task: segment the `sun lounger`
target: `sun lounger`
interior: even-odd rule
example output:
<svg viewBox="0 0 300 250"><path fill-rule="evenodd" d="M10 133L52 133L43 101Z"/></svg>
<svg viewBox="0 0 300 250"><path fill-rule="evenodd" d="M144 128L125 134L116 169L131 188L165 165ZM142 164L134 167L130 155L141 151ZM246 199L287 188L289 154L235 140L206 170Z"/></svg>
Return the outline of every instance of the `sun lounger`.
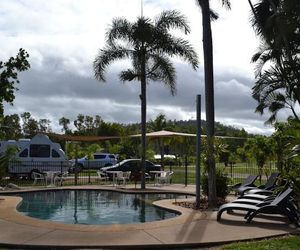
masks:
<svg viewBox="0 0 300 250"><path fill-rule="evenodd" d="M258 175L249 175L242 183L238 183L236 184L231 187L236 193L239 193L239 190L241 190L245 187L257 187L254 184L255 181L258 177Z"/></svg>
<svg viewBox="0 0 300 250"><path fill-rule="evenodd" d="M239 194L243 196L246 193L254 193L252 194L258 193L263 194L263 193L267 194L271 193L274 188L276 187L276 183L280 174L281 173L275 172L271 174L266 183L267 184L262 185L258 187L248 187L250 186L239 188ZM270 190L271 192L269 192Z"/></svg>
<svg viewBox="0 0 300 250"><path fill-rule="evenodd" d="M217 220L220 221L223 212L226 211L238 210L247 211L245 218L249 224L255 216L259 214L279 214L284 215L293 223L297 226L299 226L298 222L299 218L299 213L295 207L290 203L290 199L292 195L293 191L290 187L284 191L277 196L271 201L264 202L264 201L258 203L254 205L248 204L236 203L234 202L222 205L219 209L217 216Z"/></svg>

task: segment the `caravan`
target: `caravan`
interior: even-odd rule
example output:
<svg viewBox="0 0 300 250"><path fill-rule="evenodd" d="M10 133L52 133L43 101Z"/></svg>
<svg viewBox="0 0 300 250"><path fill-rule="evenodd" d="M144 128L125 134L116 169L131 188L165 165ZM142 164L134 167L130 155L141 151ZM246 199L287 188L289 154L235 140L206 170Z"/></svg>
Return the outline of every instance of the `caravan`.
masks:
<svg viewBox="0 0 300 250"><path fill-rule="evenodd" d="M38 134L31 139L21 139L17 141L13 140L4 141L0 141L0 156L4 155L9 147L16 147L18 150L13 159L9 162L8 169L8 173L12 176L27 176L31 177L33 172L58 171L64 172L69 170L70 165L66 155L59 144L51 141L47 135L42 134Z"/></svg>

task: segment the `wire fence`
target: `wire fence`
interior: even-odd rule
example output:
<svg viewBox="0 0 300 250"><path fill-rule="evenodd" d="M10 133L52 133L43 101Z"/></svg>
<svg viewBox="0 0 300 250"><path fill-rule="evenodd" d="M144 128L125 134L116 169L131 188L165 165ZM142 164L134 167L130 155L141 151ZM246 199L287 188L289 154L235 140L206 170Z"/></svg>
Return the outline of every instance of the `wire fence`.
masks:
<svg viewBox="0 0 300 250"><path fill-rule="evenodd" d="M93 168L89 167L78 169L74 168L74 163L67 161L61 161L57 162L9 162L5 173L0 180L0 185L5 186L10 183L20 186L40 186L53 185L57 186L80 185L91 185L112 184L112 180L104 180L98 177L97 171L102 167L93 165ZM225 175L229 178L229 183L230 185L241 182L249 175L258 175L262 178L258 178L257 183L259 185L265 182L270 174L278 171L274 162L271 162L262 169L260 169L253 163L241 163L225 165L220 163L217 164L217 168ZM191 165L187 166L167 165L164 170L173 172L171 183L176 184L183 184L187 185L191 184L195 184L195 166ZM154 179L149 179L148 183L154 183ZM200 175L204 175L203 168ZM39 173L37 175L33 173Z"/></svg>

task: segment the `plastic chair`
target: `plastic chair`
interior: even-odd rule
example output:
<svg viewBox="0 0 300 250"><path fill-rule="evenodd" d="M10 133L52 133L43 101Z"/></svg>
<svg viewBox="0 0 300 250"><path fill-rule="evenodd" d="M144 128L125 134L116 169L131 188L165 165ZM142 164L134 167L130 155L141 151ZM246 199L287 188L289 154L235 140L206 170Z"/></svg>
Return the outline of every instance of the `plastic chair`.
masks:
<svg viewBox="0 0 300 250"><path fill-rule="evenodd" d="M34 180L33 185L36 185L39 180L41 183L45 183L45 176L43 174L36 172L32 172L32 176Z"/></svg>
<svg viewBox="0 0 300 250"><path fill-rule="evenodd" d="M63 182L68 177L68 173L66 172L58 174L54 177L54 185L60 184L58 185L61 186L62 186Z"/></svg>
<svg viewBox="0 0 300 250"><path fill-rule="evenodd" d="M124 186L125 184L126 186L126 181L129 181L130 179L131 171L126 171L128 172L118 172L116 178L117 183L120 183L122 180Z"/></svg>
<svg viewBox="0 0 300 250"><path fill-rule="evenodd" d="M162 171L159 177L158 175L157 178L158 183L163 184L170 184L171 179L171 175L172 176L174 172L172 171Z"/></svg>
<svg viewBox="0 0 300 250"><path fill-rule="evenodd" d="M109 180L109 176L107 174L100 170L101 171L97 171L97 176L96 180L102 182L100 181L105 181L105 182Z"/></svg>

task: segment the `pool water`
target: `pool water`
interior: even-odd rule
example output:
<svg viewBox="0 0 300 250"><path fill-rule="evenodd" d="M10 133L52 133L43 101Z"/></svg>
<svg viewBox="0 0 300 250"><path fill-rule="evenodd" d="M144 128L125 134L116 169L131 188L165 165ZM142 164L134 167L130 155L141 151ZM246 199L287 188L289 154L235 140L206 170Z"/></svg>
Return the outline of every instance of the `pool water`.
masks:
<svg viewBox="0 0 300 250"><path fill-rule="evenodd" d="M153 201L161 199L169 199L184 198L187 196L172 194L129 194L110 191L82 190L61 190L57 191L37 192L32 192L17 194L23 198L22 202L16 209L24 215L40 219L71 224L105 225L112 224L120 224L141 223L166 219L180 215L178 213L166 210L152 205Z"/></svg>

